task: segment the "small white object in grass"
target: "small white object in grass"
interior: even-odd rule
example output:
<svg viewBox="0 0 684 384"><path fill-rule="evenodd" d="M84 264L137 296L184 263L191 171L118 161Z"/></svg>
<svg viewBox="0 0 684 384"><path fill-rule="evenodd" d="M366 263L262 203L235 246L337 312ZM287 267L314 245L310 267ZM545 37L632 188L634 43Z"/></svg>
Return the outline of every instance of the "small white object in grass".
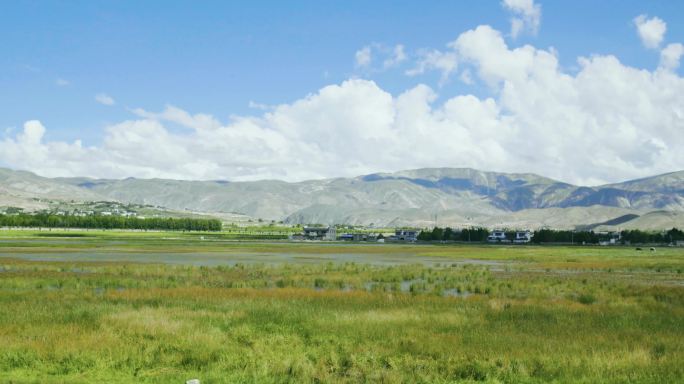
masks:
<svg viewBox="0 0 684 384"><path fill-rule="evenodd" d="M186 381L186 384L200 384L200 380L198 379L191 379Z"/></svg>

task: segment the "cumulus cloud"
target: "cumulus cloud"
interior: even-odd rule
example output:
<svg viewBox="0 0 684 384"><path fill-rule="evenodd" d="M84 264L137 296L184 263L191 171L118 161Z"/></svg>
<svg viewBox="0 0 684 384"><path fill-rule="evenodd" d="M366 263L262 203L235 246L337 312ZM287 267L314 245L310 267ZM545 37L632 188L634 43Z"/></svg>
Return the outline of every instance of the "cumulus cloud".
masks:
<svg viewBox="0 0 684 384"><path fill-rule="evenodd" d="M464 83L470 85L474 83L472 76L472 75L469 69L465 69L461 74L459 78Z"/></svg>
<svg viewBox="0 0 684 384"><path fill-rule="evenodd" d="M103 105L110 106L115 105L115 100L110 96L104 93L100 93L95 96L95 101Z"/></svg>
<svg viewBox="0 0 684 384"><path fill-rule="evenodd" d="M355 66L362 69L374 71L383 71L399 65L405 61L408 57L402 44L398 44L392 47L383 44L373 43L358 50L355 54ZM373 57L379 57L379 62L381 62L382 66L379 65L373 66Z"/></svg>
<svg viewBox="0 0 684 384"><path fill-rule="evenodd" d="M386 59L383 63L383 67L386 69L398 65L406 60L407 56L405 52L403 44L399 44L394 46L391 56Z"/></svg>
<svg viewBox="0 0 684 384"><path fill-rule="evenodd" d="M268 105L263 103L259 103L254 101L249 101L248 106L250 108L258 110L266 111L272 109L272 107Z"/></svg>
<svg viewBox="0 0 684 384"><path fill-rule="evenodd" d="M677 43L671 43L664 48L661 52L660 67L667 70L676 70L679 66L681 57L684 53L684 45Z"/></svg>
<svg viewBox="0 0 684 384"><path fill-rule="evenodd" d="M70 85L70 83L69 81L62 78L58 78L55 80L55 84L58 86L62 87Z"/></svg>
<svg viewBox="0 0 684 384"><path fill-rule="evenodd" d="M419 75L431 70L436 70L442 73L439 82L440 86L445 84L451 75L458 67L458 60L456 54L450 51L445 52L437 50L431 50L429 51L423 51L419 53L419 59L414 68L405 71L405 74L409 76L414 76Z"/></svg>
<svg viewBox="0 0 684 384"><path fill-rule="evenodd" d="M633 21L637 29L637 32L644 46L650 49L657 49L660 45L663 39L667 29L666 23L661 19L657 17L648 18L648 15L643 14L636 17Z"/></svg>
<svg viewBox="0 0 684 384"><path fill-rule="evenodd" d="M527 31L533 35L537 34L541 21L541 6L534 3L534 0L503 0L502 5L513 14L511 21L511 36L516 39L523 31Z"/></svg>
<svg viewBox="0 0 684 384"><path fill-rule="evenodd" d="M193 115L184 110L174 106L168 106L161 112L157 113L149 112L140 108L132 110L133 113L138 116L146 119L158 121L166 121L175 123L185 127L200 131L201 130L210 130L215 129L221 126L221 123L211 115L201 113Z"/></svg>
<svg viewBox="0 0 684 384"><path fill-rule="evenodd" d="M491 91L489 96L460 95L439 101L437 91L423 83L398 94L391 94L370 80L354 79L330 85L294 102L277 105L256 116L235 116L224 122L208 114L192 113L170 105L160 111L133 110L133 119L109 126L101 144L87 147L78 142L46 141L44 127L37 121L26 122L22 131L0 141L0 162L12 167L31 170L46 176L143 177L249 180L271 178L290 180L344 176L422 167L463 167L512 172L534 172L569 182L596 184L684 169L684 79L672 70L645 70L624 65L616 56L604 55L577 58L579 70L567 71L559 64L556 51L527 45L515 48L508 46L501 32L485 25L465 32L447 46L467 81L486 84ZM673 68L677 47L664 50L664 67ZM176 124L186 129L170 129Z"/></svg>
<svg viewBox="0 0 684 384"><path fill-rule="evenodd" d="M355 54L355 60L356 66L361 68L370 66L372 60L371 51L371 47L369 46L365 46L357 51Z"/></svg>

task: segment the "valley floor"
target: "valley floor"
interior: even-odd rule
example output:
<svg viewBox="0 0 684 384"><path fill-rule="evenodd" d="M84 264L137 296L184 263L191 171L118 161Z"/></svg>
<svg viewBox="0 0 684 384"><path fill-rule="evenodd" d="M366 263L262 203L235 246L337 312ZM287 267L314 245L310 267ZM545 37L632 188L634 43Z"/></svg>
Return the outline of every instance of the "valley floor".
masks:
<svg viewBox="0 0 684 384"><path fill-rule="evenodd" d="M486 246L232 242L169 233L92 235L85 237L41 237L28 234L0 233L0 382L138 382L181 383L196 377L203 383L266 382L512 382L659 383L684 381L684 249L674 247L647 253L621 247Z"/></svg>

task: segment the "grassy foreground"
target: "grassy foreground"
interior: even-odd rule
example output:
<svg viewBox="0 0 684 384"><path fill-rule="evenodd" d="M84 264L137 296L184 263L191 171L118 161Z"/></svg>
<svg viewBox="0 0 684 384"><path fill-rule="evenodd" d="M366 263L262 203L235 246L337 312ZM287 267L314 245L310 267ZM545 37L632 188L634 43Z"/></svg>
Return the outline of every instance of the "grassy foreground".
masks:
<svg viewBox="0 0 684 384"><path fill-rule="evenodd" d="M628 248L397 246L326 246L314 244L249 244L163 243L128 241L126 247L185 252L191 260L192 249L227 253L249 250L308 254L361 252L365 254L397 253L417 258L438 257L438 264L368 265L361 263L312 262L291 264L246 264L206 266L108 262L39 261L22 259L22 253L55 247L55 243L0 243L0 250L15 256L0 258L0 382L147 382L174 383L197 377L204 383L227 382L567 382L683 382L684 378L684 251L679 248L640 253ZM108 245L73 240L57 246L61 252L97 250ZM496 261L485 266L477 263L482 260Z"/></svg>

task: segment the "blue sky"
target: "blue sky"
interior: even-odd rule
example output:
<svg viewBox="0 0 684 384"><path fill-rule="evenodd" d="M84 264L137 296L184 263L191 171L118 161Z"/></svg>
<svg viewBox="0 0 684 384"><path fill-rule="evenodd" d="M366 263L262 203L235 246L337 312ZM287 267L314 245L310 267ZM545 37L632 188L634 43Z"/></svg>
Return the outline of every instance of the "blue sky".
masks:
<svg viewBox="0 0 684 384"><path fill-rule="evenodd" d="M3 3L0 22L0 139L18 134L26 121L37 120L47 128L42 140L55 142L81 140L84 146L101 146L106 137L106 128L139 117L130 110L161 111L170 104L193 114L206 113L225 123L233 116L261 116L264 112L249 103L272 105L293 103L331 84L340 84L349 79L371 80L381 89L395 96L424 83L438 95L433 102L438 104L455 96L470 94L480 98L499 97L501 92L480 81L459 82L457 73L441 83L439 70L410 76L406 75L427 50L443 50L462 33L484 24L502 33L510 49L529 44L540 50L554 49L563 72L573 75L579 71L578 58L612 54L626 67L655 71L661 59L659 50L669 43L684 42L684 1L607 1L536 1L542 10L539 30L512 37L510 21L514 15L498 1L283 1L218 2L138 1L21 1ZM642 14L663 19L668 28L659 49L647 49L637 35L634 18ZM407 59L386 69L380 64L398 43L403 46ZM374 50L374 63L366 67L356 64L355 53L368 45ZM114 104L106 106L96 101L96 95L107 95ZM186 129L169 120L164 127L173 132ZM22 167L5 159L5 165ZM674 70L680 76L681 67Z"/></svg>
<svg viewBox="0 0 684 384"><path fill-rule="evenodd" d="M440 48L463 30L487 23L502 30L508 29L509 17L498 1L336 1L256 1L244 2L112 1L108 2L28 1L6 3L0 16L0 34L2 38L0 66L0 105L4 105L0 120L0 127L19 127L25 120L38 119L50 127L49 138L72 140L80 137L86 142L98 142L104 125L130 117L124 107L158 109L168 104L225 118L232 114L250 114L249 102L276 104L295 100L324 86L356 76L373 79L393 94L421 82L436 83L438 76L406 77L401 69L379 73L355 70L354 51L369 43L402 44L409 50ZM641 47L631 21L639 13L668 16L668 36L675 41L684 41L684 3L677 1L620 1L547 2L543 4L544 22L537 36L521 36L515 44L533 43L540 47L556 47L563 65L574 67L578 56L606 53L615 54L626 64L647 68L657 67L658 55ZM118 102L116 109L100 105L92 97L105 92ZM457 94L464 87L454 81L441 89L441 96ZM57 86L57 78L69 81L69 86Z"/></svg>

